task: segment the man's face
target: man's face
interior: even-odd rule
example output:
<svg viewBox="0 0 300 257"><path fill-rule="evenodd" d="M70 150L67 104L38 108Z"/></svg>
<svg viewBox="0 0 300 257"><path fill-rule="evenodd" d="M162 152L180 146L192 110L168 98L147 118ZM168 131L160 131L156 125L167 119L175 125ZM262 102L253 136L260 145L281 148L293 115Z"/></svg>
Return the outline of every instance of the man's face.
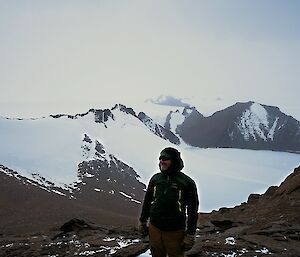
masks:
<svg viewBox="0 0 300 257"><path fill-rule="evenodd" d="M169 169L170 168L172 164L172 160L168 158L164 157L160 157L159 160L159 167L161 171L165 171Z"/></svg>

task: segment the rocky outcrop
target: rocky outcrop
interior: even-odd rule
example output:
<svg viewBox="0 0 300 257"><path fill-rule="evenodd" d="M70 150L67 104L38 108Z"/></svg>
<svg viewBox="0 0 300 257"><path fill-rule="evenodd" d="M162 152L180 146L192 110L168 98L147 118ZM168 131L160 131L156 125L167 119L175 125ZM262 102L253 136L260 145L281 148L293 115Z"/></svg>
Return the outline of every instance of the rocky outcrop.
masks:
<svg viewBox="0 0 300 257"><path fill-rule="evenodd" d="M172 132L164 127L157 123L151 118L144 113L142 112L140 112L138 116L139 119L148 127L151 132L160 137L173 143L178 145L180 142L179 138Z"/></svg>
<svg viewBox="0 0 300 257"><path fill-rule="evenodd" d="M80 219L72 219L58 227L54 227L49 231L41 233L36 233L5 235L0 234L0 256L11 257L19 256L26 257L55 256L63 256L67 257L76 256L90 256L105 257L109 256L114 257L120 256L125 257L135 256L140 253L145 252L149 245L139 239L140 236L137 230L132 226L99 226L94 223Z"/></svg>
<svg viewBox="0 0 300 257"><path fill-rule="evenodd" d="M197 235L197 241L193 249L187 253L190 256L264 256L268 255L281 257L285 256L295 257L300 255L300 221L299 217L300 205L300 167L297 167L284 181L279 187L275 186L270 187L263 195L250 195L247 202L240 205L234 208L222 208L218 211L207 214L200 214L199 219Z"/></svg>

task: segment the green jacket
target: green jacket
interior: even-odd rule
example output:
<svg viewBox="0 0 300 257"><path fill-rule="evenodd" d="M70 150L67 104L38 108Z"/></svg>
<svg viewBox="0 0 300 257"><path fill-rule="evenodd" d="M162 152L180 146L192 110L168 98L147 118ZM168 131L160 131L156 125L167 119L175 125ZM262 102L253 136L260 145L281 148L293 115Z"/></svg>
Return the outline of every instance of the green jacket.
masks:
<svg viewBox="0 0 300 257"><path fill-rule="evenodd" d="M141 222L146 222L150 217L150 223L158 228L162 230L169 231L181 229L186 229L187 234L195 234L198 216L198 206L199 204L196 185L194 181L190 177L179 171L173 172L169 174L161 172L156 174L151 178L145 196L140 219Z"/></svg>

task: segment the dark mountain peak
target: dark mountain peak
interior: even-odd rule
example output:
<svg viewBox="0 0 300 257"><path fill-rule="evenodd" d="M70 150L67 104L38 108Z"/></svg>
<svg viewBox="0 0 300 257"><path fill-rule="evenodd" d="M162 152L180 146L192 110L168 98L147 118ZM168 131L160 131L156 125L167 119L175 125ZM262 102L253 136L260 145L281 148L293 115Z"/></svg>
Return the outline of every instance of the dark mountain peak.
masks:
<svg viewBox="0 0 300 257"><path fill-rule="evenodd" d="M108 153L103 145L97 140L90 139L93 141L88 143L84 141L88 154L86 154L86 160L82 162L78 165L78 181L74 187L74 195L77 200L97 205L97 204L101 203L102 206L106 206L109 210L119 214L125 213L124 212L123 208L131 208L126 212L131 215L135 214L138 210L144 194L145 185L139 181L139 176L135 170L112 154Z"/></svg>
<svg viewBox="0 0 300 257"><path fill-rule="evenodd" d="M250 101L242 102L237 102L234 104L233 103L233 107L235 105L248 106L249 106L255 103L254 101L248 100Z"/></svg>
<svg viewBox="0 0 300 257"><path fill-rule="evenodd" d="M191 106L187 106L185 107L184 108L182 113L185 117L186 116L194 112L195 112L203 116L196 108L197 107Z"/></svg>
<svg viewBox="0 0 300 257"><path fill-rule="evenodd" d="M88 135L86 134L84 134L84 139L82 140L88 143L92 143L92 141Z"/></svg>
<svg viewBox="0 0 300 257"><path fill-rule="evenodd" d="M126 106L120 104L116 104L113 108L109 109L108 108L102 109L97 109L93 108L89 109L90 110L86 112L81 114L72 115L66 114L62 114L50 115L50 117L55 118L57 119L62 117L66 117L70 119L77 119L81 117L83 117L91 113L93 113L95 116L95 122L100 123L105 123L110 118L114 120L114 116L112 112L114 110L118 109L125 112L129 113L130 108L126 108Z"/></svg>
<svg viewBox="0 0 300 257"><path fill-rule="evenodd" d="M188 120L188 117L191 116L195 119L199 119L203 118L203 115L197 111L196 107L189 106L185 106L182 111L178 109L175 111L170 111L167 116L166 119L164 126L167 129L172 131L171 124L173 121L173 120L177 120L175 121L177 128L174 130L173 131L177 133L178 133L178 130L180 130L180 126L184 121ZM181 120L181 124L180 122Z"/></svg>
<svg viewBox="0 0 300 257"><path fill-rule="evenodd" d="M130 114L136 117L137 117L136 113L135 112L132 108L128 108L128 107L122 104L117 104L111 109L114 110L119 109L121 111L127 114Z"/></svg>
<svg viewBox="0 0 300 257"><path fill-rule="evenodd" d="M97 140L95 140L95 146L96 154L100 154L101 155L105 153L105 150L103 145Z"/></svg>
<svg viewBox="0 0 300 257"><path fill-rule="evenodd" d="M56 114L55 115L51 115L49 116L56 119L67 116L66 114Z"/></svg>
<svg viewBox="0 0 300 257"><path fill-rule="evenodd" d="M264 108L275 111L282 113L280 110L280 108L276 106L268 105L261 104Z"/></svg>
<svg viewBox="0 0 300 257"><path fill-rule="evenodd" d="M182 113L185 117L189 117L190 116L198 118L202 118L204 117L203 114L202 114L198 111L196 107L185 107Z"/></svg>
<svg viewBox="0 0 300 257"><path fill-rule="evenodd" d="M253 101L250 101L246 102L238 102L222 110L220 110L214 113L213 115L226 112L237 113L242 113L246 111L246 110L257 111L257 112L260 111L267 110L265 111L271 112L282 113L279 108L280 107L275 106L267 105L259 103Z"/></svg>
<svg viewBox="0 0 300 257"><path fill-rule="evenodd" d="M66 117L70 119L78 119L79 117L83 117L87 115L91 112L94 112L94 109L90 109L89 111L81 114L72 115L66 114L61 114L49 115L49 117L51 117L55 119L60 119L58 118Z"/></svg>
<svg viewBox="0 0 300 257"><path fill-rule="evenodd" d="M114 117L112 111L117 110L119 110L128 114L130 114L136 117L136 115L133 109L131 108L129 108L122 104L115 104L115 106L110 109L107 108L103 109L98 109L92 108L88 110L90 111L85 112L85 113L73 115L65 114L60 114L50 115L50 117L55 118L57 119L62 117L66 117L70 119L77 119L81 117L83 117L91 113L95 114L95 121L98 122L103 123L107 121L109 117L113 119L114 119Z"/></svg>
<svg viewBox="0 0 300 257"><path fill-rule="evenodd" d="M152 120L150 117L143 112L141 112L138 114L138 118L142 121L146 119L151 119Z"/></svg>
<svg viewBox="0 0 300 257"><path fill-rule="evenodd" d="M110 109L97 109L91 108L88 112L81 114L77 114L73 116L64 114L51 115L51 117L57 119L65 117L72 119L78 119L79 117L83 117L89 114L94 114L94 119L96 123L102 123L107 129L107 121L111 120L116 121L116 117L118 117L118 111L129 115L135 118L139 121L143 123L142 125L146 125L146 126L151 132L160 137L171 142L172 143L179 144L180 142L179 138L170 131L163 127L143 112L141 112L137 115L133 108L128 107L122 104L116 104ZM88 146L82 146L86 151L84 152L88 155L87 148L88 150ZM87 136L84 141L88 142Z"/></svg>
<svg viewBox="0 0 300 257"><path fill-rule="evenodd" d="M100 123L104 123L108 121L109 119L110 118L114 120L114 116L112 112L110 111L112 110L107 109L101 110L103 109L92 109L93 114L94 112L95 118L95 122Z"/></svg>
<svg viewBox="0 0 300 257"><path fill-rule="evenodd" d="M293 118L282 113L278 107L260 104L252 101L246 102L239 102L222 110L216 112L212 115L208 117L204 117L195 111L185 117L183 123L179 124L176 130L177 132L185 142L193 146L204 147L229 147L234 148L257 149L287 151L300 151L300 123Z"/></svg>
<svg viewBox="0 0 300 257"><path fill-rule="evenodd" d="M279 107L270 105L263 104L252 101L247 101L249 102L238 102L235 104L226 108L217 112L221 112L225 110L231 110L233 109L243 111L241 112L248 110L252 110L254 111L259 109L261 110L265 109L268 113L285 114L281 112Z"/></svg>
<svg viewBox="0 0 300 257"><path fill-rule="evenodd" d="M164 127L157 123L151 118L144 113L145 112L140 112L138 115L139 120L143 122L145 126L147 126L150 130L151 131L158 136L175 144L179 144L180 142L179 138L172 132L168 129L164 128Z"/></svg>
<svg viewBox="0 0 300 257"><path fill-rule="evenodd" d="M90 109L89 112L91 112L95 114L95 122L100 123L104 123L108 121L110 117L112 120L116 120L115 119L113 112L117 110L118 110L127 114L129 114L135 117L137 117L133 109L131 108L129 108L122 104L116 104L115 106L110 109Z"/></svg>
<svg viewBox="0 0 300 257"><path fill-rule="evenodd" d="M227 107L222 110L217 111L210 116L216 116L223 113L229 113L240 114L245 111L249 109L254 103L253 101L250 101L246 102L238 102L232 105Z"/></svg>

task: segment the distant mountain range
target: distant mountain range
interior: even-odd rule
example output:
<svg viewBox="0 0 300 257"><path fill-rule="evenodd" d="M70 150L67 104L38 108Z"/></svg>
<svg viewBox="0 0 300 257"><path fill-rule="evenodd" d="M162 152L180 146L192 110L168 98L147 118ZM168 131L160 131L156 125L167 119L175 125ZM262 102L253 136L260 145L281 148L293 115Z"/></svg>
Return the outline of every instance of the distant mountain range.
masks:
<svg viewBox="0 0 300 257"><path fill-rule="evenodd" d="M252 102L236 104L205 118L197 109L179 101L178 110L171 110L165 119L165 124L158 123L142 110L138 112L119 103L110 109L90 109L87 113L72 115L58 114L38 119L22 119L0 118L0 200L1 204L0 221L0 231L8 230L11 222L22 230L33 218L38 219L41 212L44 217L41 221L56 221L61 222L73 216L83 218L87 216L99 222L107 223L110 219L117 223L136 222L145 191L145 186L142 182L140 176L147 180L154 172L153 162L162 148L172 145L179 146L187 144L196 147L257 149L300 152L300 123L292 117L286 115L277 108ZM31 209L30 216L26 211ZM163 99L165 108L167 102Z"/></svg>

